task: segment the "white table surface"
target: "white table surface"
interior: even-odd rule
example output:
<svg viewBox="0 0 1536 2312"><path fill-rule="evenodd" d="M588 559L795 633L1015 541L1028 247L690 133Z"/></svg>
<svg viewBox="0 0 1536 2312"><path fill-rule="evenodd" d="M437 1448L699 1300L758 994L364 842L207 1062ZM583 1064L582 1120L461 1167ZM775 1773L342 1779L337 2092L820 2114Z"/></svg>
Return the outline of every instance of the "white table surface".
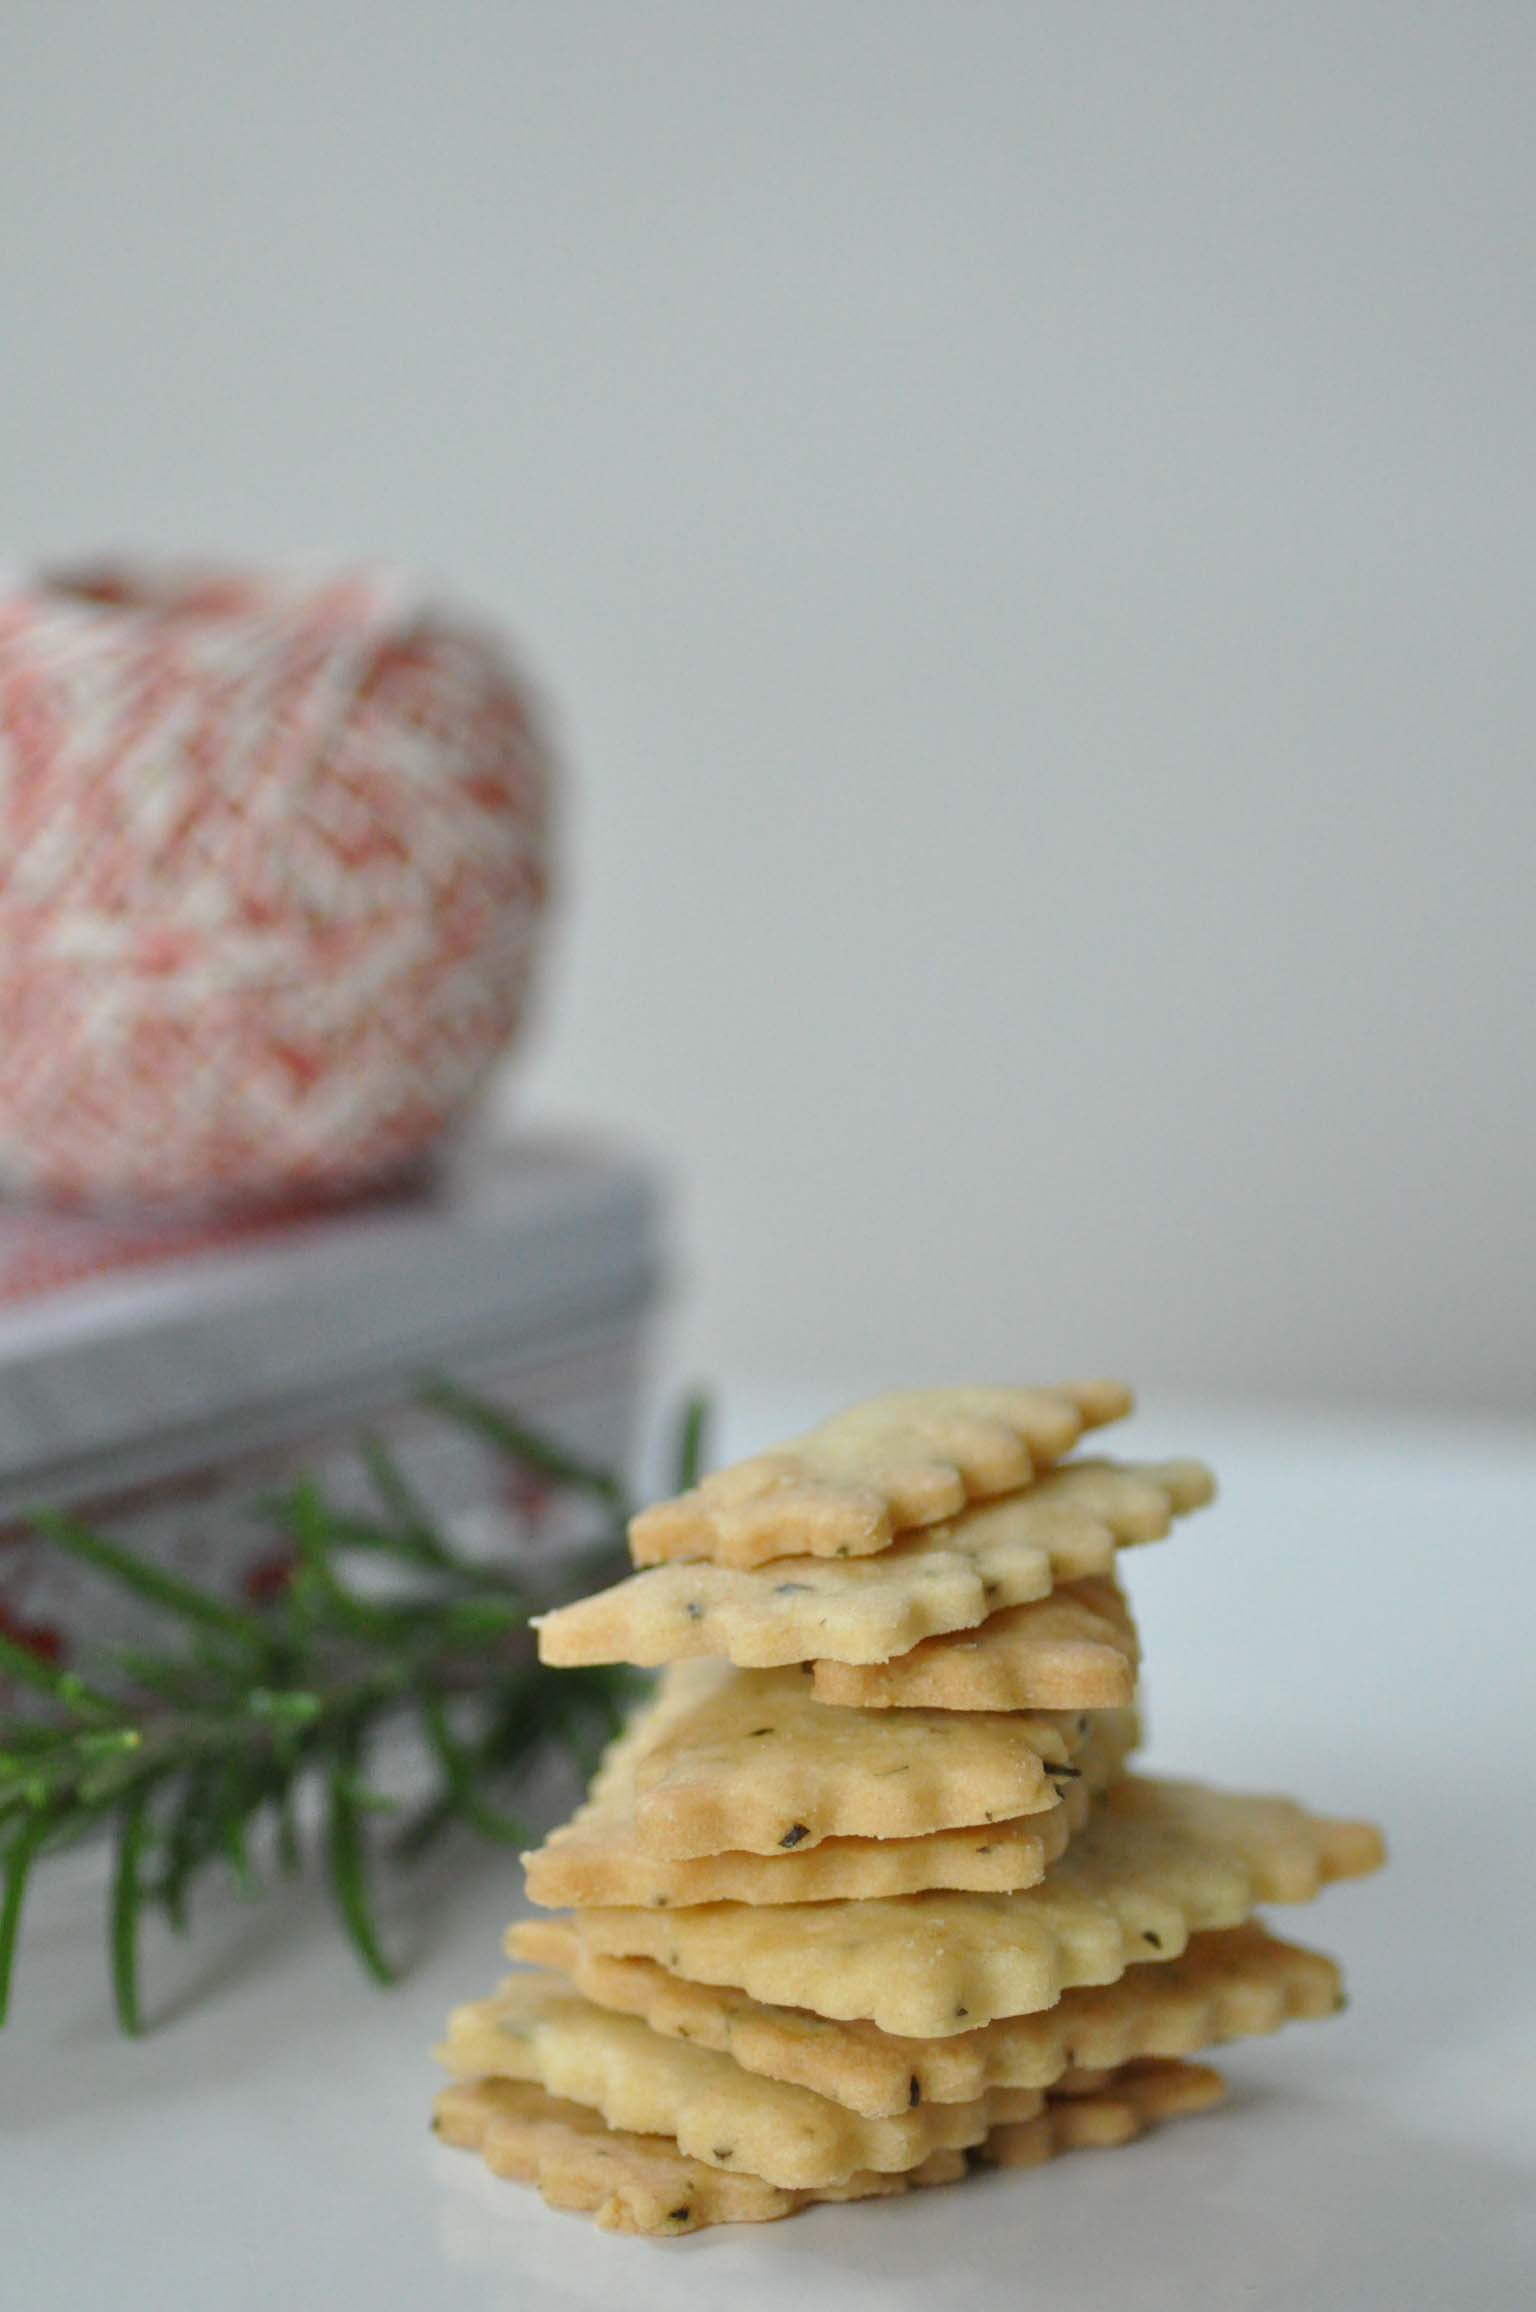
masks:
<svg viewBox="0 0 1536 2312"><path fill-rule="evenodd" d="M22 1951L13 2025L0 2044L0 2302L21 2312L265 2312L484 2312L613 2304L629 2311L842 2306L1051 2307L1051 2312L1347 2307L1352 2312L1513 2312L1536 2281L1536 1886L1533 1882L1536 1432L1433 1421L1168 1406L1138 1416L1127 1447L1206 1453L1223 1475L1223 1502L1131 1568L1148 1654L1153 1763L1379 1816L1394 1845L1390 1872L1277 1922L1344 1958L1353 2004L1340 2020L1229 2050L1230 2105L1110 2155L1079 2154L1037 2172L660 2244L611 2238L431 2140L429 2046L450 2003L486 1990L498 1972L498 1932L519 1901L515 1863L475 1851L391 1906L392 1933L415 1961L403 1987L381 1994L359 1978L318 1893L205 1903L188 1944L152 1937L146 1979L157 2030L136 2045L115 2038L106 1990L97 1886L45 1902ZM741 1392L725 1445L758 1443L792 1407Z"/></svg>

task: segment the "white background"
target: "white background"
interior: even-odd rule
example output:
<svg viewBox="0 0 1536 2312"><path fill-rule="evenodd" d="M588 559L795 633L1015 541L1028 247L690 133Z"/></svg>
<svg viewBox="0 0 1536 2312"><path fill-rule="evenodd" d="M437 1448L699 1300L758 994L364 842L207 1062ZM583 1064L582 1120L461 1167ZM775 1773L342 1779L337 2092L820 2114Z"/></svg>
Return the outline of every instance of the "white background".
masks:
<svg viewBox="0 0 1536 2312"><path fill-rule="evenodd" d="M572 901L529 1099L637 1131L683 1171L692 1268L680 1352L707 1370L915 1376L1111 1365L1178 1384L1514 1407L1530 1394L1536 681L1532 613L1536 12L1516 0L1420 6L750 0L9 0L0 19L0 519L17 562L111 544L405 561L507 617L558 700L576 787L567 831Z"/></svg>

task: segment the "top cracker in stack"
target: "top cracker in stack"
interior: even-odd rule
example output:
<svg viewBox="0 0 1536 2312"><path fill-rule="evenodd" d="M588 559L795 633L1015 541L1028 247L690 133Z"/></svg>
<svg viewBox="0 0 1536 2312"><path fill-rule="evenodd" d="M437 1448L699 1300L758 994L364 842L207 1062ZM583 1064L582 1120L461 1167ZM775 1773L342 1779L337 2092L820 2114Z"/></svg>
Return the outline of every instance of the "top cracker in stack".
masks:
<svg viewBox="0 0 1536 2312"><path fill-rule="evenodd" d="M544 1618L539 1647L546 1662L666 1665L660 1691L612 1748L579 1812L526 1859L530 1898L570 1915L513 1927L508 1949L534 1967L453 2016L441 2057L457 2081L438 2101L439 2131L614 2229L670 2233L954 2179L972 2159L1021 2166L1078 2145L1113 2143L1220 2094L1217 2074L1185 2059L1212 2043L1333 2011L1341 1995L1333 1962L1270 1936L1252 1917L1258 1903L1301 1901L1383 1859L1375 1830L1272 1800L1128 1774L1140 1646L1116 1573L1119 1550L1156 1540L1215 1491L1199 1462L1125 1462L1073 1453L1083 1436L1131 1409L1127 1388L1086 1384L917 1392L874 1400L641 1514L630 1528L636 1575Z"/></svg>

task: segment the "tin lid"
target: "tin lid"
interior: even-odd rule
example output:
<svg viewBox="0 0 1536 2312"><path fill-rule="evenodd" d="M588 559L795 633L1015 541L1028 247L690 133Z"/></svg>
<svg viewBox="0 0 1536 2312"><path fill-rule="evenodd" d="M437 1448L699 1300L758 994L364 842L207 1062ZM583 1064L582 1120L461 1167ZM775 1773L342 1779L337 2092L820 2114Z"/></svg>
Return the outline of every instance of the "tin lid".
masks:
<svg viewBox="0 0 1536 2312"><path fill-rule="evenodd" d="M617 1310L638 1310L659 1274L659 1196L651 1173L632 1157L582 1141L540 1136L470 1149L423 1188L344 1210L222 1224L142 1225L17 1212L0 1216L0 1516L71 1479L125 1483L368 1409L441 1365L570 1332Z"/></svg>

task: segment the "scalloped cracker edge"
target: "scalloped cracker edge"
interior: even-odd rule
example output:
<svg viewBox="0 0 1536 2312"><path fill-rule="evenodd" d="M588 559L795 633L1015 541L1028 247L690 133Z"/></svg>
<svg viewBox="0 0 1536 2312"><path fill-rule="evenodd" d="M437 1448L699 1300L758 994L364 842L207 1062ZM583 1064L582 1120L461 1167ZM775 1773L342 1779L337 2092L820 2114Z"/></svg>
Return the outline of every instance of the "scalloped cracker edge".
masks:
<svg viewBox="0 0 1536 2312"><path fill-rule="evenodd" d="M963 2151L941 2151L905 2174L857 2173L839 2185L795 2192L689 2160L666 2138L613 2132L585 2107L561 2101L531 2085L499 2079L452 2084L436 2098L433 2126L444 2143L479 2152L492 2174L536 2186L550 2207L590 2214L601 2229L635 2235L673 2237L723 2223L776 2221L819 2203L885 2196L959 2180L971 2164ZM1155 2124L1210 2108L1224 2095L1224 2082L1211 2067L1177 2062L1134 2064L1092 2093L1052 2101L1035 2119L999 2125L970 2158L996 2167L1031 2167L1067 2150L1121 2146Z"/></svg>
<svg viewBox="0 0 1536 2312"><path fill-rule="evenodd" d="M563 1971L594 2002L643 2019L652 2030L727 2054L744 2069L812 2090L869 2117L895 2114L921 2103L968 2102L996 2087L1049 2088L1074 2067L1105 2070L1147 2056L1185 2056L1230 2040L1271 2034L1289 2022L1326 2019L1344 2004L1339 1967L1330 1957L1272 1935L1260 1923L1195 1935L1181 1958L1133 1969L1114 1984L1068 1991L1055 2007L942 2038L896 2038L863 2021L834 2021L798 2008L765 2005L733 1990L683 1981L649 1960L610 1958L589 1951L565 1922L531 1919L510 1929L506 1945L511 1956Z"/></svg>
<svg viewBox="0 0 1536 2312"><path fill-rule="evenodd" d="M576 1912L570 1924L591 1952L652 1959L683 1979L738 1988L766 2005L799 2006L838 2020L864 2018L899 2036L946 2037L1004 2017L1051 2007L1068 1988L1116 1981L1132 1964L1176 1957L1194 1934L1242 1924L1260 1903L1309 1901L1333 1880L1370 1873L1385 1859L1382 1838L1372 1825L1318 1816L1287 1799L1222 1791L1202 1784L1131 1776L1114 1785L1044 1883L1015 1894L928 1892L867 1903L836 1901L768 1907L723 1903L662 1911L623 1907Z"/></svg>
<svg viewBox="0 0 1536 2312"><path fill-rule="evenodd" d="M969 1713L922 1710L855 1711L821 1703L799 1668L746 1672L716 1663L685 1663L667 1672L635 1757L635 1831L647 1852L674 1860L725 1852L780 1853L789 1837L809 1849L828 1837L894 1838L1034 1814L1055 1805L1061 1766L1071 1767L1095 1723L1093 1714L1056 1712Z"/></svg>
<svg viewBox="0 0 1536 2312"><path fill-rule="evenodd" d="M1121 1417L1132 1409L1132 1392L1121 1383L1088 1380L1049 1387L960 1387L892 1393L854 1406L781 1446L713 1473L692 1490L640 1512L629 1526L632 1555L640 1567L683 1557L748 1568L785 1555L862 1555L883 1550L897 1533L953 1516L972 1500L1015 1491L1070 1451L1084 1431Z"/></svg>
<svg viewBox="0 0 1536 2312"><path fill-rule="evenodd" d="M731 1851L676 1861L647 1851L636 1818L635 1756L647 1732L643 1723L612 1746L584 1804L570 1821L552 1831L543 1847L523 1856L531 1901L552 1908L637 1904L657 1908L725 1901L773 1905L839 1899L866 1900L936 1888L1008 1891L1037 1884L1087 1819L1090 1799L1119 1772L1136 1736L1134 1713L1094 1713L1074 1763L1060 1767L1047 1809L999 1821L893 1837L831 1837L811 1844L806 1824L792 1817L769 1854Z"/></svg>
<svg viewBox="0 0 1536 2312"><path fill-rule="evenodd" d="M1162 1538L1176 1518L1202 1506L1215 1494L1211 1473L1195 1460L1121 1464L1096 1459L1067 1465L1024 1492L908 1537L877 1556L844 1560L792 1558L758 1570L689 1563L655 1567L538 1618L540 1659L558 1667L624 1661L647 1667L698 1657L726 1658L740 1667L777 1667L813 1659L871 1666L905 1654L931 1636L972 1629L1005 1608L1049 1596L1054 1587L1113 1572L1118 1550Z"/></svg>
<svg viewBox="0 0 1536 2312"><path fill-rule="evenodd" d="M531 2081L557 2096L595 2110L610 2128L671 2138L686 2156L733 2173L745 2172L792 2190L845 2182L856 2171L905 2172L937 2151L970 2148L997 2124L1034 2117L1042 2107L1039 2090L999 2088L964 2103L914 2105L893 2115L869 2118L812 2091L746 2071L728 2055L653 2032L644 2021L583 1999L565 1976L542 1971L511 1976L492 1998L456 2008L437 2058L455 2077L508 2077Z"/></svg>
<svg viewBox="0 0 1536 2312"><path fill-rule="evenodd" d="M1078 1711L1125 1707L1134 1700L1141 1646L1124 1594L1113 1580L1102 1578L1063 1586L1044 1598L997 1612L977 1628L938 1636L887 1662L860 1666L818 1659L812 1670L812 1694L825 1702L866 1711L900 1707L1004 1712L1045 1708Z"/></svg>

